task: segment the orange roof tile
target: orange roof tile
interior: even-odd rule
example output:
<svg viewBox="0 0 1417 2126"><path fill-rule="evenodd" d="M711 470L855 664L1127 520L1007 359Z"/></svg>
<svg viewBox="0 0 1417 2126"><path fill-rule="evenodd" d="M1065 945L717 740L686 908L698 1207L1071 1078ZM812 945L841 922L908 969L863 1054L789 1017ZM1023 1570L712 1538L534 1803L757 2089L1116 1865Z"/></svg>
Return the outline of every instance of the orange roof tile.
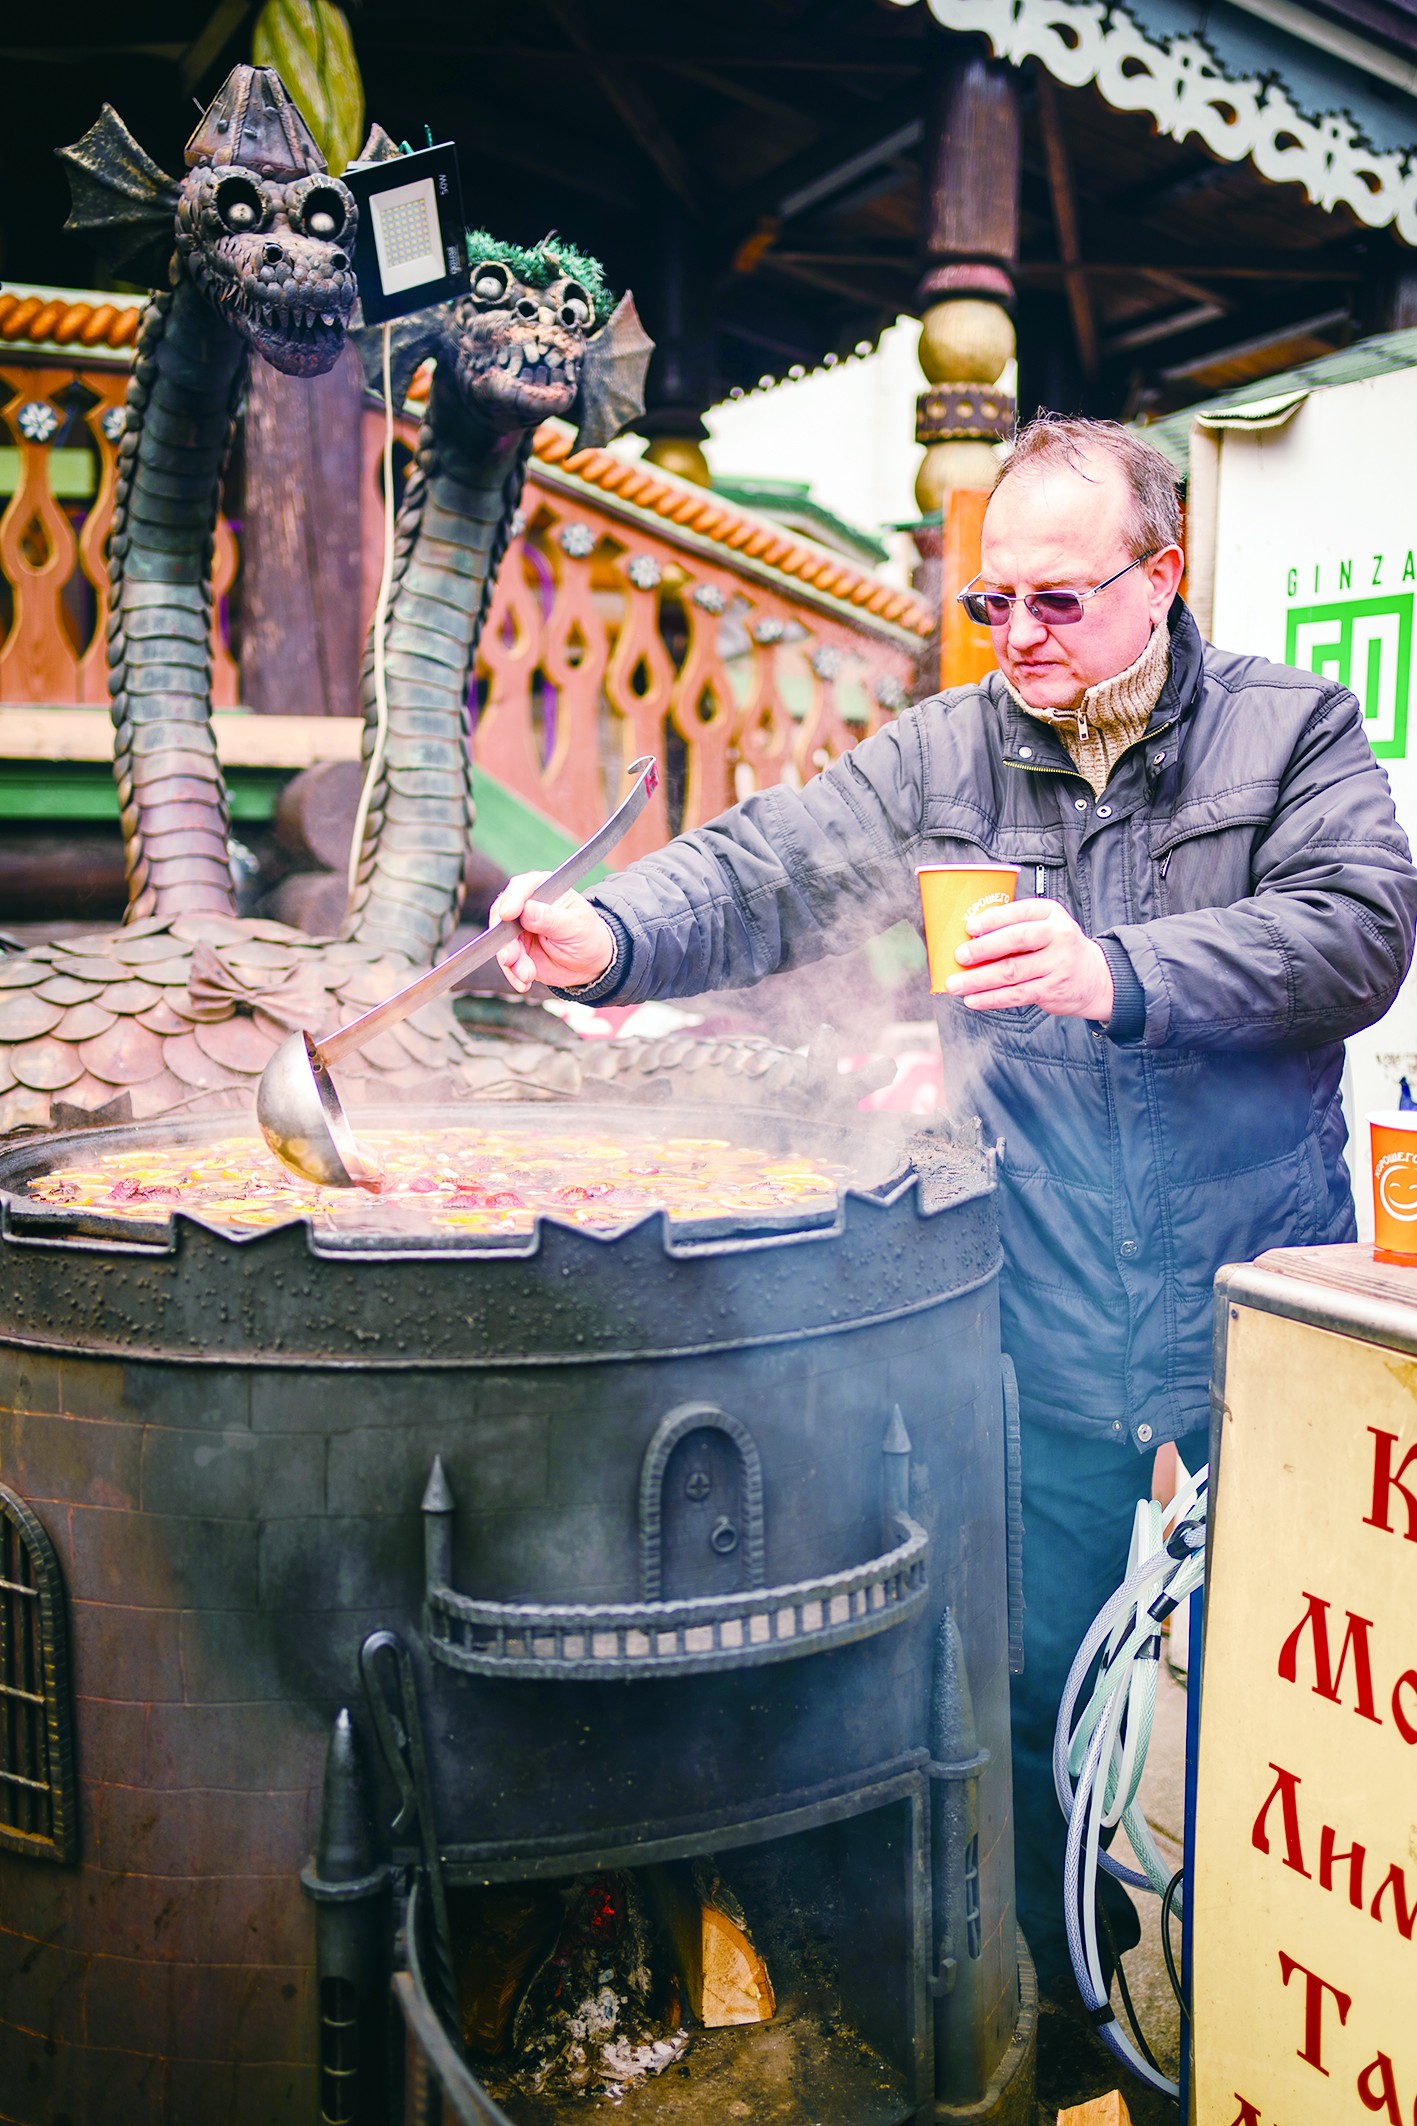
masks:
<svg viewBox="0 0 1417 2126"><path fill-rule="evenodd" d="M649 465L623 460L602 449L575 449L571 432L564 425L547 423L536 433L534 456L546 465L576 476L591 486L694 530L808 585L925 639L931 633L932 617L925 603L910 593L893 589L866 571L789 534L750 511Z"/></svg>
<svg viewBox="0 0 1417 2126"><path fill-rule="evenodd" d="M147 299L120 299L60 290L19 287L0 291L0 341L33 346L56 345L126 352L135 344Z"/></svg>

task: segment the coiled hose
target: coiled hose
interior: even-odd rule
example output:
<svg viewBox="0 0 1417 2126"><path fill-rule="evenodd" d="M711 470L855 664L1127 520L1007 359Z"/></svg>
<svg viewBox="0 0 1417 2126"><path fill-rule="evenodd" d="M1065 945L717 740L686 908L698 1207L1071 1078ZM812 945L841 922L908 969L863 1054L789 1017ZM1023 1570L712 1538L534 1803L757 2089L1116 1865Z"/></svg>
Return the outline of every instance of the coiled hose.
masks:
<svg viewBox="0 0 1417 2126"><path fill-rule="evenodd" d="M1061 1702L1054 1740L1053 1773L1059 1803L1068 1822L1064 1872L1064 1913L1071 1964L1084 2003L1108 2049L1139 2079L1175 2098L1180 2087L1140 2053L1112 2013L1097 1937L1096 1883L1098 1867L1132 1888L1151 1892L1166 1901L1163 1926L1181 1903L1137 1800L1150 1739L1156 1696L1161 1624L1202 1582L1205 1558L1207 1468L1186 1479L1166 1509L1147 1499L1138 1504L1125 1580L1099 1611L1073 1661ZM1143 1873L1113 1858L1101 1845L1102 1833L1122 1824ZM1100 1652L1103 1660L1085 1706L1077 1711L1084 1684Z"/></svg>

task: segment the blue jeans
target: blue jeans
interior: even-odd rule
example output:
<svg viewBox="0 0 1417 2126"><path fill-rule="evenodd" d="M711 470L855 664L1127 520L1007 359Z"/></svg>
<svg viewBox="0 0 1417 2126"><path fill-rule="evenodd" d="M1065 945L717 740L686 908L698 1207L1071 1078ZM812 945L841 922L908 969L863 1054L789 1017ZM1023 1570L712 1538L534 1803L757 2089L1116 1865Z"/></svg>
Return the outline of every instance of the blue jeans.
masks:
<svg viewBox="0 0 1417 2126"><path fill-rule="evenodd" d="M1018 1914L1044 1989L1070 1973L1062 1904L1066 1826L1052 1782L1052 1748L1057 1712L1074 1655L1095 1615L1124 1577L1136 1502L1150 1493L1152 1460L1129 1444L1066 1433L1032 1420L1025 1406L1022 1425L1023 1572L1025 1604L1023 1673L1013 1679L1011 1695L1014 1826ZM1135 1946L1141 1935L1135 1910L1121 1885L1099 1871L1099 1891L1119 1952ZM1206 1458L1206 1435L1196 1431L1178 1443L1181 1459L1192 1470Z"/></svg>

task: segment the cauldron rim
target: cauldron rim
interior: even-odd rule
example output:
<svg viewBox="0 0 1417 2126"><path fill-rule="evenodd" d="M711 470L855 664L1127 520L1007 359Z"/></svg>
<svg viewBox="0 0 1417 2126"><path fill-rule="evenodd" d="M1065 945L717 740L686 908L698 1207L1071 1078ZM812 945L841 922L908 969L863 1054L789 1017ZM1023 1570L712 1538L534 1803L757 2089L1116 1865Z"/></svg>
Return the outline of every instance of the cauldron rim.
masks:
<svg viewBox="0 0 1417 2126"><path fill-rule="evenodd" d="M750 1244L830 1229L839 1223L848 1196L885 1206L894 1203L916 1178L908 1140L921 1134L921 1118L859 1111L848 1120L817 1119L767 1107L735 1109L712 1103L680 1102L647 1110L597 1099L571 1102L471 1102L412 1108L371 1107L356 1113L361 1129L477 1125L506 1128L512 1117L534 1129L565 1127L570 1116L636 1138L713 1132L737 1143L767 1140L766 1149L823 1151L851 1161L858 1175L842 1184L831 1207L676 1220L654 1205L614 1226L587 1227L551 1212L537 1212L530 1229L504 1235L379 1230L377 1225L318 1233L308 1213L297 1213L270 1226L237 1230L177 1205L161 1218L147 1221L40 1203L28 1197L25 1184L75 1156L97 1157L146 1145L201 1144L233 1134L259 1139L252 1114L231 1110L180 1120L165 1118L30 1135L0 1146L0 1212L5 1236L116 1245L152 1253L171 1250L180 1220L233 1247L246 1248L280 1232L303 1229L312 1254L323 1256L534 1256L548 1227L610 1245L649 1223L662 1222L666 1244L693 1249L727 1243Z"/></svg>

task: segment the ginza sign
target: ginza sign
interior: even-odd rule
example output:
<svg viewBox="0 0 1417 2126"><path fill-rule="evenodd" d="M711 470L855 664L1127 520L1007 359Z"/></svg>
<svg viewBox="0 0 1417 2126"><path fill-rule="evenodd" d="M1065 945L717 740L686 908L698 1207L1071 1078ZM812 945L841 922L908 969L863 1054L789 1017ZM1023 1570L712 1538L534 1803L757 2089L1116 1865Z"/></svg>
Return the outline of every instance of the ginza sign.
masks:
<svg viewBox="0 0 1417 2126"><path fill-rule="evenodd" d="M1244 1306L1229 1309L1225 1402L1208 1603L1196 1841L1194 2029L1198 2126L1314 2126L1381 2119L1407 2126L1417 2117L1417 1393L1417 1362L1380 1347Z"/></svg>
<svg viewBox="0 0 1417 2126"><path fill-rule="evenodd" d="M1230 430L1221 436L1212 638L1225 649L1255 653L1333 678L1356 693L1375 754L1386 763L1411 832L1417 807L1417 773L1408 766L1414 599L1417 587L1417 379L1417 369L1313 393L1284 425L1249 435Z"/></svg>

